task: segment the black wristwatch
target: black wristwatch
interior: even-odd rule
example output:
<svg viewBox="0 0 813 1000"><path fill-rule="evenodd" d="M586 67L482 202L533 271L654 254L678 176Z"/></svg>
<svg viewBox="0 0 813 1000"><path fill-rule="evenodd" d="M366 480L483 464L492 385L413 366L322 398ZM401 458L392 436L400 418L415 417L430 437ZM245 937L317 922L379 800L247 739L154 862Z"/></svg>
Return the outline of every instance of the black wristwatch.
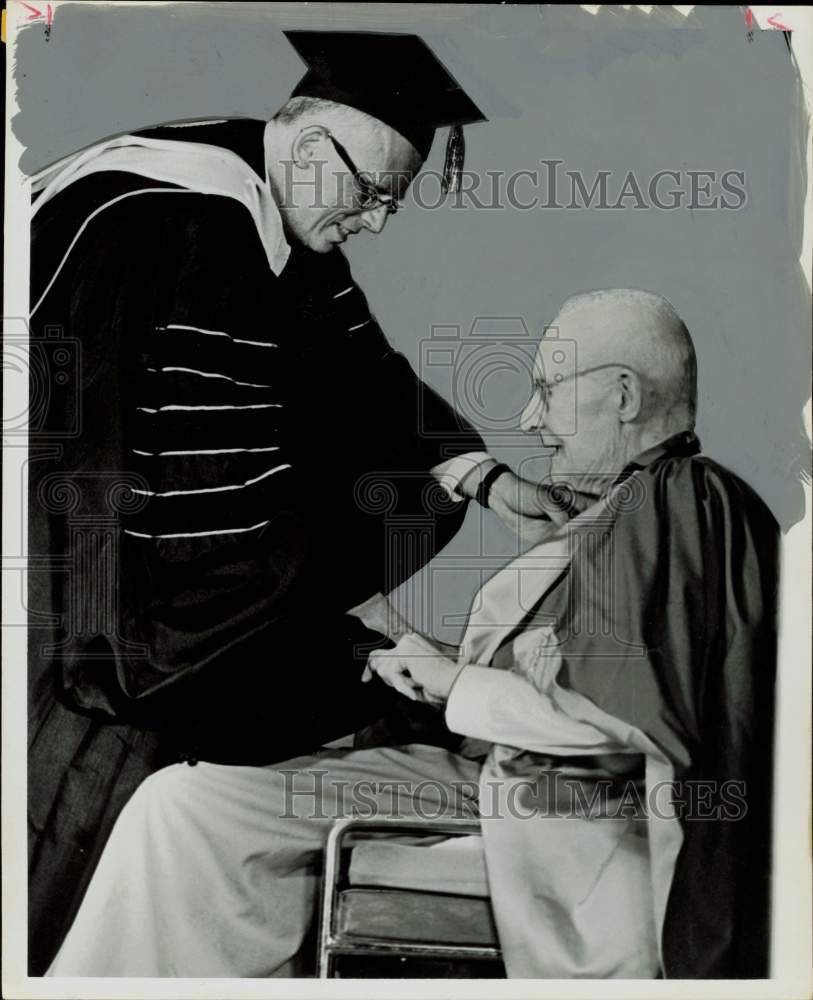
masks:
<svg viewBox="0 0 813 1000"><path fill-rule="evenodd" d="M494 483L500 475L507 471L511 471L509 466L504 463L499 463L487 472L480 483L475 493L474 499L484 508L488 509L488 500L491 489Z"/></svg>

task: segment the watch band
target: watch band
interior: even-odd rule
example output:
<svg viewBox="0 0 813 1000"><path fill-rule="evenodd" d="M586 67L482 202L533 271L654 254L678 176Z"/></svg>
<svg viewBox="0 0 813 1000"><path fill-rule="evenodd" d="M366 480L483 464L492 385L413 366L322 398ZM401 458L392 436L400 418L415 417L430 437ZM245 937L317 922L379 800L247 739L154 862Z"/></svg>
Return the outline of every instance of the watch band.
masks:
<svg viewBox="0 0 813 1000"><path fill-rule="evenodd" d="M475 493L474 499L484 508L488 509L488 500L491 489L496 479L506 471L511 471L509 466L504 463L499 463L488 471L482 479Z"/></svg>

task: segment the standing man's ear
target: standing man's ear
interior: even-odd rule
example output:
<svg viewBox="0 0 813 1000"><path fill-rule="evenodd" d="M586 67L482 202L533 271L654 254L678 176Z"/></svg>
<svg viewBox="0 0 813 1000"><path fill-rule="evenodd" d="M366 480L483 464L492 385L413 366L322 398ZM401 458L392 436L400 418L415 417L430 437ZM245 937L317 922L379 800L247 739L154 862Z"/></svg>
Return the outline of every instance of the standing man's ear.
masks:
<svg viewBox="0 0 813 1000"><path fill-rule="evenodd" d="M637 374L628 370L623 370L619 376L617 387L619 395L619 419L623 422L630 422L638 417L643 407L643 389L640 379Z"/></svg>
<svg viewBox="0 0 813 1000"><path fill-rule="evenodd" d="M300 131L292 143L291 152L291 159L297 166L305 167L311 164L315 159L320 159L319 155L328 135L328 130L321 125L311 125Z"/></svg>

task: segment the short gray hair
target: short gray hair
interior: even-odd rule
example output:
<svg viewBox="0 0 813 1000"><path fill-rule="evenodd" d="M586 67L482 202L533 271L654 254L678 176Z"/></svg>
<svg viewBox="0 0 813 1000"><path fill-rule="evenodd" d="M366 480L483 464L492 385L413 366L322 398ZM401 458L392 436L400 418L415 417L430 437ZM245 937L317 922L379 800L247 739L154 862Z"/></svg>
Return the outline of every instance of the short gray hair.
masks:
<svg viewBox="0 0 813 1000"><path fill-rule="evenodd" d="M372 123L376 126L380 127L378 120L355 108L323 98L307 96L296 96L291 98L277 111L272 120L284 125L294 124L301 119L308 117L323 117L333 122L344 121L358 121L363 120L368 124Z"/></svg>
<svg viewBox="0 0 813 1000"><path fill-rule="evenodd" d="M562 318L585 309L600 310L613 306L629 310L631 321L630 333L634 334L635 348L640 357L649 361L648 373L657 392L663 424L672 430L694 429L697 409L697 359L691 335L671 302L663 296L649 291L629 288L610 288L576 294L566 301L558 315Z"/></svg>

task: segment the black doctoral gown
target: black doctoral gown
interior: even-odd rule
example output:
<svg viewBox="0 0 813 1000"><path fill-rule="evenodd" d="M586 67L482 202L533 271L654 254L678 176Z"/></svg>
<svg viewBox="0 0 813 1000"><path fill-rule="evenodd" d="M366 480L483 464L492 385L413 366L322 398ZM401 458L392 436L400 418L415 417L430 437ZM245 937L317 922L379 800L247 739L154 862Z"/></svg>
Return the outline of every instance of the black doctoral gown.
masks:
<svg viewBox="0 0 813 1000"><path fill-rule="evenodd" d="M33 373L30 490L29 674L30 972L44 973L72 917L113 822L137 784L158 767L185 758L260 765L291 757L375 721L390 705L390 689L358 682L367 654L382 639L345 611L379 591L387 592L426 563L455 533L466 508L447 499L428 470L451 456L484 449L478 434L420 380L382 334L340 251L320 256L296 245L280 274L272 272L252 218L239 202L118 171L103 171L76 181L41 207L32 239L32 349L39 366ZM263 123L246 121L184 131L183 139L230 147L261 172Z"/></svg>

